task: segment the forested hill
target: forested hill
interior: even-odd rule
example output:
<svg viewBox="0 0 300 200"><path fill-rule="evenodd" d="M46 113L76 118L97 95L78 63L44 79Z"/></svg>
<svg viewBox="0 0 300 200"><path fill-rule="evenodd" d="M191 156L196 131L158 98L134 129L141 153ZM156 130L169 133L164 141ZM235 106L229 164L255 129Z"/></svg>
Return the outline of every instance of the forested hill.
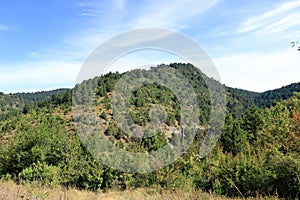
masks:
<svg viewBox="0 0 300 200"><path fill-rule="evenodd" d="M58 186L85 189L96 191L103 190L118 190L142 188L155 188L171 190L202 191L233 197L279 196L283 198L300 199L300 102L299 83L263 93L258 93L226 87L227 111L221 138L217 142L212 151L204 158L199 158L199 150L205 136L214 134L206 134L210 123L210 110L212 104L206 83L221 84L207 77L190 64L173 63L169 65L163 65L147 70L132 70L133 77L143 81L143 85L135 90L128 101L128 113L134 124L145 127L151 122L150 115L151 109L154 105L158 105L166 111L153 116L153 120L160 116L164 121L162 130L142 130L140 134L148 134L150 137L136 137L123 131L115 120L111 104L112 92L124 74L111 73L85 81L77 85L71 90L57 90L49 92L14 94L0 94L0 180L9 180L18 183L29 183L40 184L44 186ZM76 131L76 124L80 118L89 125L96 124L102 134L113 146L126 151L136 153L147 153L159 150L160 148L178 143L188 136L189 126L181 128L181 110L179 101L174 93L168 88L156 83L148 83L145 77L151 77L151 71L157 73L169 67L174 68L184 76L194 90L199 104L199 120L202 125L196 127L197 132L192 143L184 154L175 162L156 171L139 174L122 172L103 164L93 157L81 141ZM96 119L84 115L90 109L83 106L83 112L77 112L80 116L73 116L72 107L72 102L80 104L91 100L95 103L93 109ZM116 157L115 163L121 163L126 162L126 168L133 164ZM92 87L96 98L90 98L88 87ZM93 140L92 144L97 146L103 145L103 141ZM149 161L138 163L149 170ZM168 81L171 76L162 74L162 81ZM90 131L83 123L82 130ZM158 161L157 165L162 166Z"/></svg>
<svg viewBox="0 0 300 200"><path fill-rule="evenodd" d="M2 92L0 92L0 103L1 109L0 118L0 122L10 117L10 115L14 116L23 112L31 108L48 104L50 104L52 100L58 96L62 95L63 96L66 94L71 92L71 90L69 89L55 89L57 90L26 93L21 93L5 94ZM67 101L70 101L70 97L69 100Z"/></svg>
<svg viewBox="0 0 300 200"><path fill-rule="evenodd" d="M257 106L262 108L271 106L276 104L276 102L290 98L294 92L300 92L300 82L298 83L294 83L280 88L259 93L236 88L233 88L225 86L226 90L227 104L227 109L232 113L234 117L240 117L245 110L253 106ZM0 104L4 113L5 107L15 108L14 113L17 110L23 110L24 106L31 107L40 104L56 103L57 104L67 101L71 102L71 89L55 89L57 90L26 93L5 94L0 91ZM199 104L207 109L207 105L210 101L206 84L204 80L211 81L218 85L219 83L209 78L202 73L197 71L191 64L173 63L168 66L179 70L188 79L198 94L202 93L201 97L199 97ZM96 89L98 95L105 92L110 92L114 86L115 82L123 75L118 73L109 73L100 79L99 85ZM166 66L164 64L158 67ZM1 112L0 114L0 121L1 119Z"/></svg>
<svg viewBox="0 0 300 200"><path fill-rule="evenodd" d="M71 89L60 88L62 89L57 89L49 91L30 92L27 93L23 92L22 93L18 93L8 94L13 98L18 99L24 103L24 104L29 103L33 103L41 101L46 101L51 99L53 95L54 95L66 92L70 90Z"/></svg>
<svg viewBox="0 0 300 200"><path fill-rule="evenodd" d="M235 115L240 116L241 112L242 112L246 109L251 107L252 106L256 106L261 108L270 107L276 105L277 102L288 99L288 98L292 97L294 92L300 92L300 81L299 83L295 83L276 89L263 92L259 93L236 88L226 87L227 93L227 103L228 101L227 108L233 112L235 117Z"/></svg>
<svg viewBox="0 0 300 200"><path fill-rule="evenodd" d="M295 92L300 92L300 83L298 82L299 83L294 83L286 86L280 87L282 88L266 91L264 92L259 95L260 103L260 105L264 107L264 106L269 107L276 104L276 102L286 99L287 99L294 95L292 94Z"/></svg>

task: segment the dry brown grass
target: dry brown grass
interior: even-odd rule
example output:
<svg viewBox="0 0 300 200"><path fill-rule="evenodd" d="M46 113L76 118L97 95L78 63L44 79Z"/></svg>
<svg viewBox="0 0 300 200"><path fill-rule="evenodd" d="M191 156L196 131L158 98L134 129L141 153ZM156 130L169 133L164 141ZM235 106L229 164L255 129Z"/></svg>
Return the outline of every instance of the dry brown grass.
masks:
<svg viewBox="0 0 300 200"><path fill-rule="evenodd" d="M196 192L176 191L172 191L157 189L141 189L122 191L98 192L85 191L74 189L65 189L60 187L52 188L48 188L35 185L22 185L24 186L17 185L11 182L2 182L0 185L0 200L40 200L44 199L55 200L199 200L205 199L210 200L210 199L219 200L230 200L227 198L221 197L217 197L207 193ZM256 199L273 200L277 200L277 198L254 198Z"/></svg>

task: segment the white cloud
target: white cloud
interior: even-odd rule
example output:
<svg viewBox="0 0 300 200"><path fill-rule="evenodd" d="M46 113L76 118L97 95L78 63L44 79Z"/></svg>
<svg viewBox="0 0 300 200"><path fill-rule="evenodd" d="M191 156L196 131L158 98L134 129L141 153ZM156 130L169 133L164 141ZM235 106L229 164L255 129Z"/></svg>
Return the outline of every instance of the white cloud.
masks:
<svg viewBox="0 0 300 200"><path fill-rule="evenodd" d="M152 27L158 27L173 28L183 26L184 22L202 13L217 4L220 0L213 0L209 1L201 0L169 0L159 1L147 0L136 3L124 0L99 1L93 0L83 1L77 4L80 10L80 14L86 16L97 19L99 25L103 22L109 22L113 21L119 23L122 27L126 27L129 29L135 28ZM123 17L127 19L124 21Z"/></svg>
<svg viewBox="0 0 300 200"><path fill-rule="evenodd" d="M237 33L244 33L254 31L258 29L268 29L272 28L277 30L279 26L283 26L280 30L285 30L295 25L299 24L299 19L298 21L297 19L298 23L295 23L295 13L299 13L300 4L300 0L295 0L297 1L291 1L283 4L274 10L270 11L258 16L248 19L244 22L241 25L238 29ZM281 19L284 18L283 20Z"/></svg>
<svg viewBox="0 0 300 200"><path fill-rule="evenodd" d="M293 49L287 49L289 50L275 52L261 53L250 53L238 54L230 56L221 57L213 59L221 75L222 79L227 85L250 90L260 92L280 87L289 84L293 82L299 82L300 67L299 53Z"/></svg>
<svg viewBox="0 0 300 200"><path fill-rule="evenodd" d="M281 87L289 84L293 82L299 82L300 67L299 52L295 49L291 49L290 41L299 40L300 30L300 1L298 0L284 3L275 8L270 3L269 8L273 10L264 13L250 18L240 23L234 30L230 37L224 40L214 48L215 59L214 60L224 83L229 86L260 92Z"/></svg>
<svg viewBox="0 0 300 200"><path fill-rule="evenodd" d="M79 3L78 5L81 10L81 14L90 16L87 21L88 26L84 31L78 32L74 35L65 37L63 41L70 45L74 45L85 48L90 50L93 49L102 42L122 32L134 29L147 27L166 28L178 30L184 29L190 20L217 4L219 0L206 1L202 0L179 0L151 1L153 0L144 1L142 6L131 2L130 7L126 7L130 2L123 0L114 0L109 3L105 1L88 1Z"/></svg>
<svg viewBox="0 0 300 200"><path fill-rule="evenodd" d="M289 15L288 15L264 28L266 30L274 33L279 32L285 31L289 29L290 28L294 27L298 25L300 25L300 13L293 13Z"/></svg>
<svg viewBox="0 0 300 200"><path fill-rule="evenodd" d="M127 0L118 0L102 1L91 0L87 1L83 1L77 4L77 5L80 9L81 15L89 17L102 17L109 14L109 16L113 16L108 12L120 12L120 13L124 12L124 8L125 2Z"/></svg>
<svg viewBox="0 0 300 200"><path fill-rule="evenodd" d="M88 15L87 22L87 28L80 32L77 32L73 35L66 36L63 40L65 44L75 49L81 50L75 55L80 57L83 60L99 45L112 37L125 31L137 28L149 27L168 28L173 28L180 29L192 18L198 15L218 3L218 0L209 1L209 2L203 0L199 1L194 0L190 1L184 0L170 1L172 0L160 1L144 1L142 6L131 3L130 8L126 7L130 3L124 0L115 0L108 3L107 1L104 6L104 2L91 0L90 1L80 2L78 5L81 10L81 14ZM139 44L151 40L163 41L159 38L167 37L164 35L157 34L159 35L152 35L147 37L147 41L143 40L135 40L134 43ZM127 46L134 46L135 44L126 42L126 40L122 40L122 42L115 41L116 46L121 48ZM64 55L63 51L61 54Z"/></svg>
<svg viewBox="0 0 300 200"><path fill-rule="evenodd" d="M162 1L149 1L152 2L148 5L145 5L140 11L140 15L137 19L133 21L131 25L133 28L150 27L159 27L177 29L181 29L186 27L186 22L192 18L197 16L218 3L218 0L207 1L201 0L176 0L178 1L170 0L166 0Z"/></svg>

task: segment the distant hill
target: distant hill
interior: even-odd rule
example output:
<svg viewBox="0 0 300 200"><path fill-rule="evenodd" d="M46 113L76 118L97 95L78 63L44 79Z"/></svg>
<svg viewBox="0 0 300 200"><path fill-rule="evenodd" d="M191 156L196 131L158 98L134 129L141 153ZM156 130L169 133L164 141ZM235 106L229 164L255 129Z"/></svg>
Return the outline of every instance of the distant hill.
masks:
<svg viewBox="0 0 300 200"><path fill-rule="evenodd" d="M266 91L260 94L259 97L259 102L258 104L264 107L269 107L273 105L275 105L276 102L290 98L293 94L295 92L300 92L300 83L298 82L299 83L294 83L277 89Z"/></svg>
<svg viewBox="0 0 300 200"><path fill-rule="evenodd" d="M5 94L1 92L0 93L0 105L2 110L0 114L0 122L10 117L11 116L15 116L22 112L26 105L27 106L36 106L39 104L48 104L52 101L53 96L66 93L67 92L72 90L68 89L55 89L57 90L26 93L21 93Z"/></svg>
<svg viewBox="0 0 300 200"><path fill-rule="evenodd" d="M234 113L238 113L246 108L246 109L254 105L259 107L261 108L273 106L278 102L289 98L292 97L294 92L300 92L300 81L299 83L295 83L276 89L263 92L259 93L257 92L253 92L236 88L226 87L228 104L227 103L227 108Z"/></svg>
<svg viewBox="0 0 300 200"><path fill-rule="evenodd" d="M41 101L45 101L50 100L53 95L63 93L69 91L70 91L70 89L60 88L62 89L57 89L49 91L32 92L28 93L14 93L9 95L15 98L19 99L25 103L33 103Z"/></svg>

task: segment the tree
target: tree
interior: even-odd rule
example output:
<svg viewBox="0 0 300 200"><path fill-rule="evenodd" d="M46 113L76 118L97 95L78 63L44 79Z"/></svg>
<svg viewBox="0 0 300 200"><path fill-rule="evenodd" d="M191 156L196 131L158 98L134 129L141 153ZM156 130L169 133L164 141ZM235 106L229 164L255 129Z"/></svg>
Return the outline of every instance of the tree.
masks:
<svg viewBox="0 0 300 200"><path fill-rule="evenodd" d="M258 132L262 130L264 125L263 114L263 110L257 107L253 107L249 109L243 114L242 119L241 127L245 132L250 143L251 145L257 138Z"/></svg>
<svg viewBox="0 0 300 200"><path fill-rule="evenodd" d="M220 140L222 145L223 149L224 152L231 153L235 156L236 155L244 148L247 143L247 137L244 131L241 129L239 121L238 121L233 120L233 118L231 114L226 115L225 124L223 131L223 134Z"/></svg>
<svg viewBox="0 0 300 200"><path fill-rule="evenodd" d="M23 114L28 114L29 112L32 108L33 107L29 104L25 104L25 105L22 111Z"/></svg>

